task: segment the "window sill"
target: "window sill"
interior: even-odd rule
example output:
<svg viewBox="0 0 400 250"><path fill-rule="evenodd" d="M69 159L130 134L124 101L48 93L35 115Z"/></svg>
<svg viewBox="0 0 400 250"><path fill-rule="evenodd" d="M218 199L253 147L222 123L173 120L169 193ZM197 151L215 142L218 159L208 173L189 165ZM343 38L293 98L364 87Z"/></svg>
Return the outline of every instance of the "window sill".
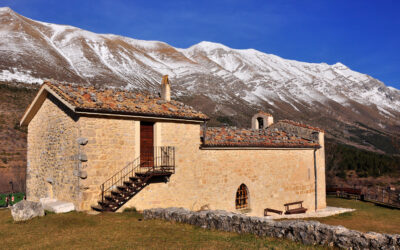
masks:
<svg viewBox="0 0 400 250"><path fill-rule="evenodd" d="M252 211L251 208L242 208L240 209L236 209L236 211L242 214L250 213Z"/></svg>

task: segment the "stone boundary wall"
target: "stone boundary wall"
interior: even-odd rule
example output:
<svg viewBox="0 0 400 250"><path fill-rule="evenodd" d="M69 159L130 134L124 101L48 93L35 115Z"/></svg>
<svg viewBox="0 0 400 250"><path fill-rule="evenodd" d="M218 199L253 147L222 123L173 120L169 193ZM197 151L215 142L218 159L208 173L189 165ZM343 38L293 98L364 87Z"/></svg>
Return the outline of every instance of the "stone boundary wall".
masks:
<svg viewBox="0 0 400 250"><path fill-rule="evenodd" d="M213 229L231 232L242 233L248 233L260 236L265 236L279 238L286 238L294 241L298 241L308 245L314 245L319 244L349 249L400 249L400 235L381 234L373 232L364 233L346 228L341 226L334 226L328 225L315 221L289 220L283 221L275 221L260 217L254 217L218 210L214 210L195 212L182 208L155 208L142 211L145 219L161 219L174 222L185 223L207 229Z"/></svg>

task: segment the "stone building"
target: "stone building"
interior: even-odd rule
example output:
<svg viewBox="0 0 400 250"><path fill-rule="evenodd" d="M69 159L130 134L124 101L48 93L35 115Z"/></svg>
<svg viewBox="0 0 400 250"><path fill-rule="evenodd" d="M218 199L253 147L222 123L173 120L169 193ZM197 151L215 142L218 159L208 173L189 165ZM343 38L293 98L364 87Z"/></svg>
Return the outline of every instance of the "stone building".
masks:
<svg viewBox="0 0 400 250"><path fill-rule="evenodd" d="M140 210L155 207L184 207L192 210L209 209L219 209L261 216L265 208L284 210L284 204L303 200L303 206L310 211L326 207L325 188L324 132L320 129L286 120L275 122L270 114L260 112L252 118L252 129L244 129L224 127L218 128L206 128L207 116L182 103L170 99L170 85L166 75L162 82L161 98L138 92L115 89L97 89L93 87L51 82L45 82L22 118L21 125L28 127L27 172L26 192L28 200L36 201L43 197L73 202L77 210L102 210L119 211L129 207L135 207Z"/></svg>

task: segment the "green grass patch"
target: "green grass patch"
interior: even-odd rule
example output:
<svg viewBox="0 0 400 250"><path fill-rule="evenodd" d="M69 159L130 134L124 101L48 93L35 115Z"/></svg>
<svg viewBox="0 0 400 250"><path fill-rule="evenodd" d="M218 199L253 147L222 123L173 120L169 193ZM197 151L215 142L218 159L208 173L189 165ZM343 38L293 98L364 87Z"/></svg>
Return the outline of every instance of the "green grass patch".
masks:
<svg viewBox="0 0 400 250"><path fill-rule="evenodd" d="M20 223L13 223L9 209L0 210L0 239L3 246L7 246L7 249L41 249L45 248L58 249L91 249L95 248L106 249L110 248L117 249L201 249L316 249L321 249L325 247L307 246L287 240L262 237L246 234L240 234L208 230L188 225L157 220L142 220L142 214L132 210L121 213L105 213L96 215L74 212L63 214L51 214Z"/></svg>
<svg viewBox="0 0 400 250"><path fill-rule="evenodd" d="M356 211L323 218L312 218L308 220L316 220L326 224L337 225L341 225L350 229L356 230L364 232L372 231L380 233L399 234L400 232L400 209L394 209L378 206L368 202L344 199L333 197L327 197L327 206L350 208L356 209Z"/></svg>

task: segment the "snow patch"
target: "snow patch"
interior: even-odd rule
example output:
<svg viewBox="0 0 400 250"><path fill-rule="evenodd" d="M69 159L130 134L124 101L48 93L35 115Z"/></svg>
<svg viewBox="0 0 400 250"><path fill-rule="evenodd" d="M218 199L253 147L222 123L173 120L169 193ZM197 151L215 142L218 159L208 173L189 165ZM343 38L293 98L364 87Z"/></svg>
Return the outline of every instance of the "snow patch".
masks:
<svg viewBox="0 0 400 250"><path fill-rule="evenodd" d="M12 12L12 10L8 7L0 7L0 13L5 12Z"/></svg>
<svg viewBox="0 0 400 250"><path fill-rule="evenodd" d="M13 68L13 72L11 72L8 70L4 70L1 72L0 73L0 81L8 82L15 81L23 83L28 83L32 84L37 83L41 84L43 81L42 79L34 77L30 75L30 72L25 72L19 71L15 68Z"/></svg>
<svg viewBox="0 0 400 250"><path fill-rule="evenodd" d="M188 48L188 50L193 49L200 49L205 51L209 51L217 49L221 49L230 50L232 49L222 44L213 42L205 41L203 41L199 43L192 46Z"/></svg>

